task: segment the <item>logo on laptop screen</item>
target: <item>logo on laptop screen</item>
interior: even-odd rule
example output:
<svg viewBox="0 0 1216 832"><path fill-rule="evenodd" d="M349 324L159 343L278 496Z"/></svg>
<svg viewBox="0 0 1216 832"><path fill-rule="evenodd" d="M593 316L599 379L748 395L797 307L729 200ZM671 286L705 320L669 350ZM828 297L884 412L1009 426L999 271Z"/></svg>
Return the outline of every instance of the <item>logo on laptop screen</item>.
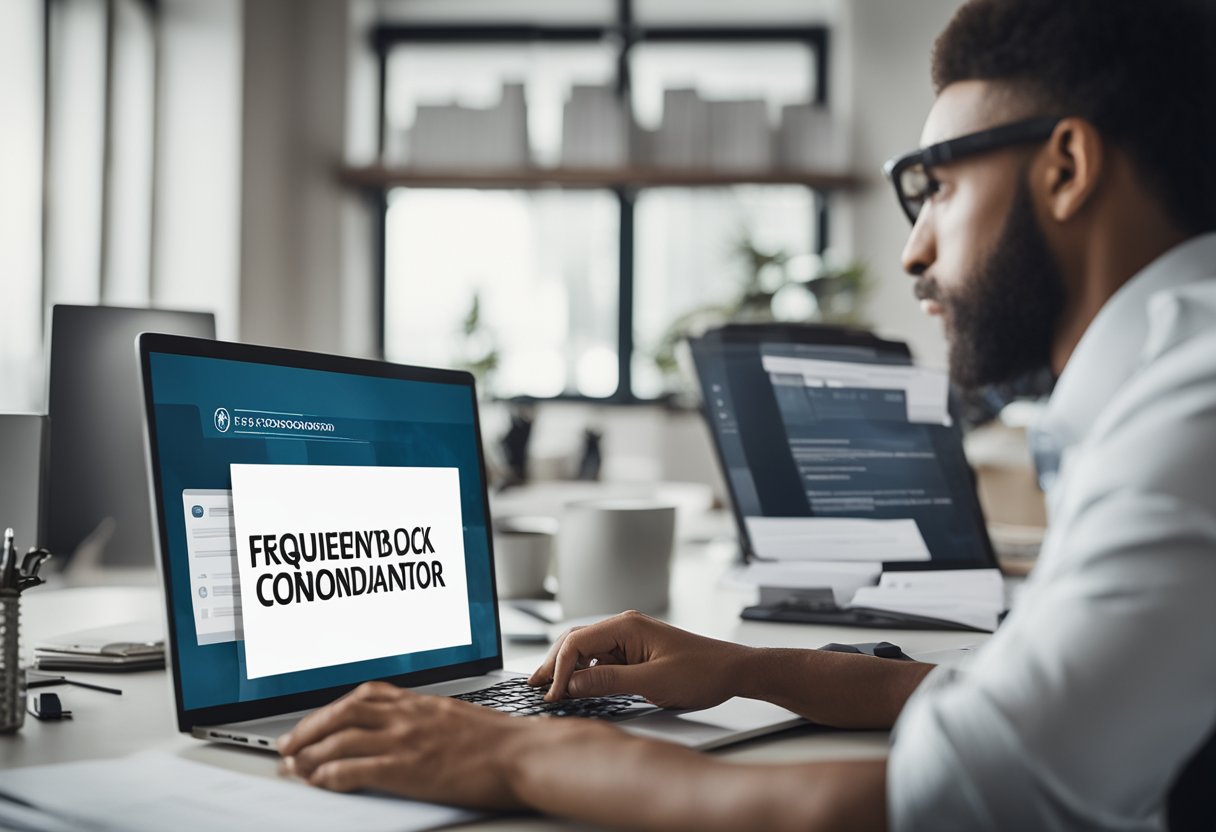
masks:
<svg viewBox="0 0 1216 832"><path fill-rule="evenodd" d="M229 413L225 408L221 407L216 409L214 416L214 425L217 431L223 433L228 431L231 425L231 419Z"/></svg>

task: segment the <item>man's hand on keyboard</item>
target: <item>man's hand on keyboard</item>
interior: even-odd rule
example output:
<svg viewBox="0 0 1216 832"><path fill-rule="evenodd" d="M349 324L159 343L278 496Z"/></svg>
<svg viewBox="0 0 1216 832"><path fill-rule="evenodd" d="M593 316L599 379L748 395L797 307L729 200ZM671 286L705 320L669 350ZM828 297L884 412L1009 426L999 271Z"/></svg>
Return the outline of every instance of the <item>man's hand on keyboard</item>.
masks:
<svg viewBox="0 0 1216 832"><path fill-rule="evenodd" d="M743 646L694 635L632 610L593 625L570 629L555 642L544 662L529 678L529 683L536 686L552 683L545 700L617 694L639 694L656 705L676 709L712 707L736 695L734 669L749 649Z"/></svg>
<svg viewBox="0 0 1216 832"><path fill-rule="evenodd" d="M423 696L384 682L369 682L303 720L278 742L284 772L326 789L345 792L372 789L419 799L487 809L519 809L526 803L511 782L512 767L529 751L568 744L598 748L626 740L627 736L606 724L587 720L512 719L497 711L446 697Z"/></svg>

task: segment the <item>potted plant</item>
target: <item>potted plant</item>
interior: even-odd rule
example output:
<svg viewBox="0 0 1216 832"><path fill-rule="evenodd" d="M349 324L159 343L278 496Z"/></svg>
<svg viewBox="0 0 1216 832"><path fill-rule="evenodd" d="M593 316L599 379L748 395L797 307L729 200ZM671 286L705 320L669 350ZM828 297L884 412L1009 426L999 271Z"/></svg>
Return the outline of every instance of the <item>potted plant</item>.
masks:
<svg viewBox="0 0 1216 832"><path fill-rule="evenodd" d="M743 265L741 282L735 298L731 302L703 305L681 315L671 322L651 354L656 366L672 381L671 386L688 388L687 378L680 384L680 368L689 364L678 357L683 343L689 336L697 336L709 328L733 322L757 322L795 319L810 322L863 326L861 307L869 288L866 266L860 260L837 264L831 258L808 254L792 255L783 249L763 249L745 228L733 246L734 257ZM807 266L797 278L791 275L791 264L796 262Z"/></svg>

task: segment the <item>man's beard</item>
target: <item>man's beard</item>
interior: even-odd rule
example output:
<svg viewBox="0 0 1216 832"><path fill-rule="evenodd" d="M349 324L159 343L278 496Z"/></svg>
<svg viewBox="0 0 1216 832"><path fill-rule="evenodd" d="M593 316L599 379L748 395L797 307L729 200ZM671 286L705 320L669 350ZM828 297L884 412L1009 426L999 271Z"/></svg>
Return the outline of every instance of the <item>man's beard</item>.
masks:
<svg viewBox="0 0 1216 832"><path fill-rule="evenodd" d="M991 254L975 273L965 279L958 290L945 292L932 279L922 278L916 284L916 297L935 300L942 306L949 344L950 373L954 382L965 389L1011 381L1049 366L1052 344L1064 303L1062 276L1034 216L1027 182L1023 176L1013 198L1005 226Z"/></svg>

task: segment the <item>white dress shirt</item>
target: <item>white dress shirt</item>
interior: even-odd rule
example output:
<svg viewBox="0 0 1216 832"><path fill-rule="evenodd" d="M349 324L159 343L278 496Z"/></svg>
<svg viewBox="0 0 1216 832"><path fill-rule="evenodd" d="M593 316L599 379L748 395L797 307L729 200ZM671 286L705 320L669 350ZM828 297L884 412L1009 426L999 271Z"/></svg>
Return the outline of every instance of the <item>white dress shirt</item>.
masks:
<svg viewBox="0 0 1216 832"><path fill-rule="evenodd" d="M997 633L963 667L934 669L911 699L898 720L888 765L889 817L894 830L1003 829L1089 829L1156 830L1165 828L1165 799L1179 772L1216 726L1216 234L1206 234L1179 245L1143 269L1106 303L1084 334L1061 376L1040 426L1060 450L1060 470L1048 494L1050 526L1038 563L1017 604Z"/></svg>

